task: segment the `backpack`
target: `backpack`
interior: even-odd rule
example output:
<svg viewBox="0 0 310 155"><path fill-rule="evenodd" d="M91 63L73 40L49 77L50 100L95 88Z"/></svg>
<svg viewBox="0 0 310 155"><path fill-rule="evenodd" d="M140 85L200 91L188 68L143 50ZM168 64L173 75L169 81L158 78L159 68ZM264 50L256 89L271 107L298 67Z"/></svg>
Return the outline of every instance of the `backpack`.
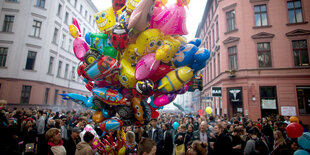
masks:
<svg viewBox="0 0 310 155"><path fill-rule="evenodd" d="M268 149L265 143L259 138L260 139L256 139L254 140L255 142L255 152L251 152L251 155L268 155L269 153L268 154Z"/></svg>

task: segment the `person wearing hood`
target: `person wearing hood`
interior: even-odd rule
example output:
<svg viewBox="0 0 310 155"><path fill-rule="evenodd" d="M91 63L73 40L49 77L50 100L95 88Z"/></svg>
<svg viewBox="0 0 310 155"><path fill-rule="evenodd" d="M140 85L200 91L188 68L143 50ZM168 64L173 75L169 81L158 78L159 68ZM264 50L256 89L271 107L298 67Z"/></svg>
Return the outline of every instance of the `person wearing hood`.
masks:
<svg viewBox="0 0 310 155"><path fill-rule="evenodd" d="M76 147L76 150L75 155L93 155L92 148L92 146L91 148L94 139L94 135L92 133L88 132L86 132L83 137L83 139L84 141L79 142Z"/></svg>

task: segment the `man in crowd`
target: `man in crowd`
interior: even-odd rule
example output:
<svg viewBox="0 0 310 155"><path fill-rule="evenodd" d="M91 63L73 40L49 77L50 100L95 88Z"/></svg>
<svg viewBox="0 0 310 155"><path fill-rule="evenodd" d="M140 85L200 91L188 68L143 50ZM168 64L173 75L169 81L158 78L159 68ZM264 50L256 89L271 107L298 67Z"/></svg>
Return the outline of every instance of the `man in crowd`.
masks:
<svg viewBox="0 0 310 155"><path fill-rule="evenodd" d="M227 134L223 133L224 127L219 123L214 126L214 131L216 135L216 140L214 144L214 154L217 155L223 155L232 153L232 141Z"/></svg>
<svg viewBox="0 0 310 155"><path fill-rule="evenodd" d="M169 124L162 124L163 136L164 134L163 147L162 152L168 155L172 155L173 151L173 139L170 131L169 130Z"/></svg>
<svg viewBox="0 0 310 155"><path fill-rule="evenodd" d="M138 145L138 150L137 154L140 155L155 155L157 151L156 150L156 145L155 141L152 140L148 138L142 138L142 139Z"/></svg>
<svg viewBox="0 0 310 155"><path fill-rule="evenodd" d="M66 148L67 154L68 155L74 155L76 150L76 146L81 140L79 135L81 131L78 127L74 127L72 130L72 133L68 140L64 140L64 147Z"/></svg>
<svg viewBox="0 0 310 155"><path fill-rule="evenodd" d="M207 125L206 121L202 121L200 125L200 126L199 130L198 130L194 132L193 131L192 141L196 140L200 140L199 141L208 143L209 142L208 138L209 138L211 132L208 128L208 123Z"/></svg>
<svg viewBox="0 0 310 155"><path fill-rule="evenodd" d="M149 138L155 141L157 145L157 149L156 153L157 155L161 153L162 149L162 147L164 136L163 138L163 133L162 128L161 130L158 126L157 128L157 119L152 119L151 122L151 126L152 126L149 131L148 134Z"/></svg>

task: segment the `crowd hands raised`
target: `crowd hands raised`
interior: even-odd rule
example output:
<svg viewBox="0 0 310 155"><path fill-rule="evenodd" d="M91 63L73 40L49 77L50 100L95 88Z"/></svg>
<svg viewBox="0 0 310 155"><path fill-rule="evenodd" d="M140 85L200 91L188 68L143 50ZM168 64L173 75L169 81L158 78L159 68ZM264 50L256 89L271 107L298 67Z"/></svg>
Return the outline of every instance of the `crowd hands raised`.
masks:
<svg viewBox="0 0 310 155"><path fill-rule="evenodd" d="M241 115L236 116L229 120L221 116L200 116L195 114L167 113L163 112L157 119L152 119L150 123L142 127L134 126L123 126L123 130L126 136L126 139L122 154L136 154L140 155L153 154L201 155L224 155L228 154L233 155L251 155L255 154L270 155L291 155L300 148L296 138L289 138L286 132L286 128L290 121L289 117L277 116L263 118L255 121L246 118ZM69 111L54 112L50 110L18 109L2 109L0 115L1 123L0 128L1 154L31 154L80 155L103 154L93 147L96 135L103 140L108 133L103 133L100 129L100 125L95 123L92 119L93 111L88 110L83 112ZM86 125L91 125L97 134L86 131ZM301 150L308 152L308 145ZM307 128L303 128L304 133L308 132ZM84 132L83 136L80 132ZM302 125L301 121L298 122Z"/></svg>

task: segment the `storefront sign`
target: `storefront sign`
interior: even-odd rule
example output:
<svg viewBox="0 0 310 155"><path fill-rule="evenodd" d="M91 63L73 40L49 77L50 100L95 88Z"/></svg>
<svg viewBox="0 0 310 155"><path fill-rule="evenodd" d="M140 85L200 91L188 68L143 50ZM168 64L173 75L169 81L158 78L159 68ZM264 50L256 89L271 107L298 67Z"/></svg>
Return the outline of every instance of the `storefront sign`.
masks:
<svg viewBox="0 0 310 155"><path fill-rule="evenodd" d="M221 97L222 95L222 88L220 87L211 87L211 96L214 97Z"/></svg>
<svg viewBox="0 0 310 155"><path fill-rule="evenodd" d="M286 116L296 116L296 107L294 106L281 106L281 115Z"/></svg>
<svg viewBox="0 0 310 155"><path fill-rule="evenodd" d="M262 108L263 109L277 109L276 102L276 100L274 99L263 99L261 100Z"/></svg>
<svg viewBox="0 0 310 155"><path fill-rule="evenodd" d="M237 108L237 112L238 112L242 113L243 109L241 108Z"/></svg>
<svg viewBox="0 0 310 155"><path fill-rule="evenodd" d="M229 100L232 102L241 102L242 100L242 92L241 88L237 88L239 89L231 89L227 92L229 92Z"/></svg>
<svg viewBox="0 0 310 155"><path fill-rule="evenodd" d="M213 98L208 96L206 97L201 97L202 101L202 102L207 103L213 102L212 101Z"/></svg>

